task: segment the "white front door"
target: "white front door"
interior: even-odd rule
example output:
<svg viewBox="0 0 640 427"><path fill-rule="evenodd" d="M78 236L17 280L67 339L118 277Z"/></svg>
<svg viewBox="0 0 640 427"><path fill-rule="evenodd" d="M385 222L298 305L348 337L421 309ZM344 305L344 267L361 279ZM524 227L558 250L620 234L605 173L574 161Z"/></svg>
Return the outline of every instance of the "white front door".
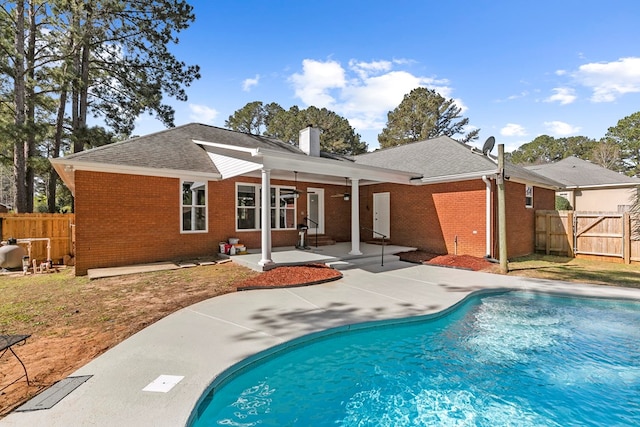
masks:
<svg viewBox="0 0 640 427"><path fill-rule="evenodd" d="M307 212L306 216L310 220L306 222L309 228L308 231L309 234L324 234L324 189L320 188L313 188L309 187L307 190Z"/></svg>
<svg viewBox="0 0 640 427"><path fill-rule="evenodd" d="M380 233L386 236L387 240L390 236L390 195L389 191L384 193L373 193L373 230L377 232L373 234L373 238L379 239L383 236L376 233Z"/></svg>

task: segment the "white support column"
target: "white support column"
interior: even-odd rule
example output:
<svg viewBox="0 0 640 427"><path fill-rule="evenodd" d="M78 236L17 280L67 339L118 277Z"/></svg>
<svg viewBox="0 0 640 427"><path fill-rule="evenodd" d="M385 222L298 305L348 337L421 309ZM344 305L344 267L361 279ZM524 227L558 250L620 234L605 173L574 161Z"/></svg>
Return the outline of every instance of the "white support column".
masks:
<svg viewBox="0 0 640 427"><path fill-rule="evenodd" d="M271 219L270 196L270 169L262 169L261 173L262 181L261 208L261 259L258 264L263 267L274 264L271 258Z"/></svg>
<svg viewBox="0 0 640 427"><path fill-rule="evenodd" d="M351 238L352 248L349 254L352 255L362 255L362 252L360 250L360 234L359 211L359 179L351 179Z"/></svg>

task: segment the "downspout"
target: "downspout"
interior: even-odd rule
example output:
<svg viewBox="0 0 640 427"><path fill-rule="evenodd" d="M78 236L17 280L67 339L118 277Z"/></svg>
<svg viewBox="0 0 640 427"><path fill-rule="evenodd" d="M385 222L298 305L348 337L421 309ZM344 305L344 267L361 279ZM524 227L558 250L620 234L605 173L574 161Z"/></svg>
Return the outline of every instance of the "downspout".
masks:
<svg viewBox="0 0 640 427"><path fill-rule="evenodd" d="M491 259L491 236L492 238L491 231L491 182L489 178L483 174L482 179L486 186L486 220L485 218L486 224L486 258Z"/></svg>

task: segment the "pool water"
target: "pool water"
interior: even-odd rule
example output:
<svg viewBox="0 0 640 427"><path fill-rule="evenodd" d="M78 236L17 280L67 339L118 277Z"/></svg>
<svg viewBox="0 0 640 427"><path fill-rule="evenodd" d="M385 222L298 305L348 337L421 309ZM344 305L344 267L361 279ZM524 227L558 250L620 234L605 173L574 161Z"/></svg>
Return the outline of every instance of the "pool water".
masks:
<svg viewBox="0 0 640 427"><path fill-rule="evenodd" d="M242 371L202 401L192 426L326 426L623 426L640 425L640 303L619 301L569 298L518 292L473 297L443 317L335 333L280 352Z"/></svg>

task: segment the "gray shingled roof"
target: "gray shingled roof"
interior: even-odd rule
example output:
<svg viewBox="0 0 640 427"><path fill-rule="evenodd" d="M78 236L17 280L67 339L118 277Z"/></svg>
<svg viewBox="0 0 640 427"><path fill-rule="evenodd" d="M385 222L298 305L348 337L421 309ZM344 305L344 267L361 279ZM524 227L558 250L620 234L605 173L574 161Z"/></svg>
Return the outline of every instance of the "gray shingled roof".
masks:
<svg viewBox="0 0 640 427"><path fill-rule="evenodd" d="M122 165L136 167L179 170L209 173L219 173L210 158L202 148L192 142L193 139L248 148L256 148L260 147L280 151L305 155L299 148L275 139L237 132L208 125L192 123L144 136L78 153L65 156L66 159L108 164Z"/></svg>
<svg viewBox="0 0 640 427"><path fill-rule="evenodd" d="M633 185L640 185L640 179L633 177L629 177L625 175L605 168L587 161L572 156L554 163L529 166L525 168L559 182L568 187L584 187L610 185L617 186L626 184Z"/></svg>
<svg viewBox="0 0 640 427"><path fill-rule="evenodd" d="M471 177L478 177L485 175L495 174L497 170L497 163L494 158L489 158L470 146L459 142L447 136L441 136L436 138L383 149L377 151L356 156L354 161L361 164L405 170L415 171L423 174L423 179L427 181L439 178L460 176ZM525 181L552 187L560 187L559 183L518 166L505 162L505 175Z"/></svg>

